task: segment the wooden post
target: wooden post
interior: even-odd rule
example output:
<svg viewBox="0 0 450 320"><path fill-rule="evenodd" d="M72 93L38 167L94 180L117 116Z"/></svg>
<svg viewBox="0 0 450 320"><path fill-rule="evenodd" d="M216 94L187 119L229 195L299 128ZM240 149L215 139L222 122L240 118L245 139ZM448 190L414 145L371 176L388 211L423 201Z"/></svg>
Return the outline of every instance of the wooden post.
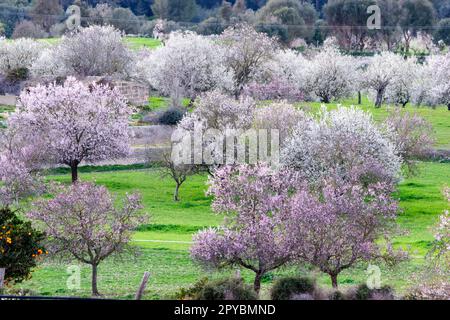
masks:
<svg viewBox="0 0 450 320"><path fill-rule="evenodd" d="M148 282L150 275L150 273L149 272L145 272L143 277L139 288L136 294L135 299L136 300L141 300Z"/></svg>
<svg viewBox="0 0 450 320"><path fill-rule="evenodd" d="M0 289L2 289L4 284L4 280L5 274L6 269L4 268L0 268Z"/></svg>

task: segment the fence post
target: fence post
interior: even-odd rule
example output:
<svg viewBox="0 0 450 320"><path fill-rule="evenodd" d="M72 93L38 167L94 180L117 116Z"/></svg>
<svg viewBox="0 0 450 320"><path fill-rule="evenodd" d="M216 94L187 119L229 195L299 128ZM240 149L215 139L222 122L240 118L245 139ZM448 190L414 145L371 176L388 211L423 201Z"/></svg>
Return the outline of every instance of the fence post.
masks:
<svg viewBox="0 0 450 320"><path fill-rule="evenodd" d="M4 280L5 274L6 269L4 268L0 268L0 289L2 289L4 284Z"/></svg>
<svg viewBox="0 0 450 320"><path fill-rule="evenodd" d="M150 273L149 272L145 272L143 277L139 288L136 294L135 299L136 300L141 300L148 282L150 275Z"/></svg>

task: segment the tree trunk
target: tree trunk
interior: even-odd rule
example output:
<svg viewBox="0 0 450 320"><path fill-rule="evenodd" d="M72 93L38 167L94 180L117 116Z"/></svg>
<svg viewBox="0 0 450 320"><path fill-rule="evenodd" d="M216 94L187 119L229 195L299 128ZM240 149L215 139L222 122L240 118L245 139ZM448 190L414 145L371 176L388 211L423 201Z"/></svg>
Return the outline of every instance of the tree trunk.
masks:
<svg viewBox="0 0 450 320"><path fill-rule="evenodd" d="M358 105L361 105L362 103L362 96L361 91L358 91Z"/></svg>
<svg viewBox="0 0 450 320"><path fill-rule="evenodd" d="M332 285L332 287L336 289L338 286L337 275L333 274L330 274Z"/></svg>
<svg viewBox="0 0 450 320"><path fill-rule="evenodd" d="M263 274L262 272L257 272L254 281L254 289L255 291L259 296L261 284L261 281Z"/></svg>
<svg viewBox="0 0 450 320"><path fill-rule="evenodd" d="M5 278L6 269L4 268L0 268L0 291L3 288L4 284L4 276Z"/></svg>
<svg viewBox="0 0 450 320"><path fill-rule="evenodd" d="M177 182L176 187L174 193L174 201L177 202L179 201L179 190L181 185L178 183Z"/></svg>
<svg viewBox="0 0 450 320"><path fill-rule="evenodd" d="M376 108L380 108L381 107L384 93L384 89L380 89L376 91L378 92L377 93L375 106Z"/></svg>
<svg viewBox="0 0 450 320"><path fill-rule="evenodd" d="M448 111L450 111L450 103L446 106L448 107Z"/></svg>
<svg viewBox="0 0 450 320"><path fill-rule="evenodd" d="M329 97L325 96L326 97L322 97L321 102L323 103L327 103L327 105L330 101Z"/></svg>
<svg viewBox="0 0 450 320"><path fill-rule="evenodd" d="M98 290L97 283L97 279L98 265L93 264L92 267L92 295L95 296L100 296L100 294Z"/></svg>
<svg viewBox="0 0 450 320"><path fill-rule="evenodd" d="M78 180L78 162L74 162L70 165L71 169L72 182L73 184L76 183Z"/></svg>

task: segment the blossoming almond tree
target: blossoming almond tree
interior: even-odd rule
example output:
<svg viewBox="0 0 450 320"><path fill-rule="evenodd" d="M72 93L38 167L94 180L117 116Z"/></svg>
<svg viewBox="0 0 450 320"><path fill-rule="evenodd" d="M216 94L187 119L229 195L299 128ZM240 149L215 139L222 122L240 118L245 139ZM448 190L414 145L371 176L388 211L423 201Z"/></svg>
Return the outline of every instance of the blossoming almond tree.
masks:
<svg viewBox="0 0 450 320"><path fill-rule="evenodd" d="M28 196L41 193L44 189L44 185L41 180L39 174L39 169L47 160L45 152L45 142L32 132L18 128L10 127L0 132L0 207L7 207L17 203L22 199Z"/></svg>
<svg viewBox="0 0 450 320"><path fill-rule="evenodd" d="M321 192L313 194L306 189L298 192L290 202L291 207L287 211L291 215L289 227L297 231L290 231L289 234L296 234L297 256L300 262L308 262L330 276L333 287L338 287L338 276L340 272L352 266L359 261L365 261L379 257L380 253L376 240L382 235L384 231L389 230L395 220L397 209L397 203L389 194L391 190L390 185L382 183L373 184L366 188L337 180L325 185Z"/></svg>
<svg viewBox="0 0 450 320"><path fill-rule="evenodd" d="M412 100L413 92L416 81L416 79L420 74L420 67L411 59L405 60L403 59L397 67L397 72L396 76L392 79L391 84L387 86L385 94L387 102L404 107Z"/></svg>
<svg viewBox="0 0 450 320"><path fill-rule="evenodd" d="M283 101L279 101L256 109L254 119L254 127L257 129L264 129L269 131L275 129L279 131L280 145L285 145L296 127L298 127L300 123L305 123L311 119L301 110Z"/></svg>
<svg viewBox="0 0 450 320"><path fill-rule="evenodd" d="M323 108L317 119L313 119L307 122L300 122L294 130L293 134L282 150L281 159L283 165L298 171L311 183L320 184L323 179L330 176L337 176L346 181L358 181L363 182L368 179L378 181L388 181L395 182L399 178L401 161L395 146L375 123L370 114L355 108L338 107L338 109L330 111Z"/></svg>
<svg viewBox="0 0 450 320"><path fill-rule="evenodd" d="M145 59L138 63L137 70L141 77L162 94L170 96L175 103L180 104L182 98L189 98L194 100L200 93L215 89L226 89L231 90L232 86L232 80L231 76L225 69L223 62L223 50L211 40L203 36L190 32L183 33L177 32L171 34L165 45L156 49Z"/></svg>
<svg viewBox="0 0 450 320"><path fill-rule="evenodd" d="M40 85L29 89L21 94L20 99L21 104L9 120L9 126L23 130L27 130L33 135L38 136L45 141L46 152L54 163L68 165L71 169L73 182L78 181L78 166L83 161L95 161L127 155L129 151L128 119L132 111L127 105L124 98L117 90L101 84L94 84L87 86L73 78L69 77L63 85L51 84L47 86Z"/></svg>
<svg viewBox="0 0 450 320"><path fill-rule="evenodd" d="M235 94L237 96L241 93L244 87L251 79L252 73L257 69L259 65L264 63L273 58L278 48L277 41L263 33L259 33L252 27L247 24L241 24L227 28L220 36L219 43L224 47L225 61L224 59L225 66L233 75Z"/></svg>
<svg viewBox="0 0 450 320"><path fill-rule="evenodd" d="M206 166L208 171L211 173L212 169L225 162L225 141L226 135L238 134L252 127L256 107L255 102L252 98L242 96L237 100L217 90L200 95L194 103L195 108L193 112L185 115L178 125L177 130L175 135L182 139L193 137L201 133L201 137L197 136L196 138L202 138L202 146L201 151L194 147L195 158L201 158L202 166ZM186 150L175 147L175 152L181 151L183 154ZM187 149L190 149L190 142ZM235 161L234 158L229 161ZM184 164L192 164L190 162Z"/></svg>
<svg viewBox="0 0 450 320"><path fill-rule="evenodd" d="M348 96L354 91L354 87L356 68L352 58L340 54L337 49L329 48L317 54L306 66L305 74L306 80L306 91L314 92L315 96L319 97L321 102L328 103L332 100L336 100Z"/></svg>
<svg viewBox="0 0 450 320"><path fill-rule="evenodd" d="M387 88L394 80L400 71L399 72L399 68L403 65L403 58L396 54L388 52L384 52L372 58L369 65L365 71L363 80L366 88L374 91L376 95L375 104L376 107L381 107L385 94Z"/></svg>
<svg viewBox="0 0 450 320"><path fill-rule="evenodd" d="M32 73L36 76L75 76L79 77L96 76L127 76L132 68L133 57L132 53L125 45L120 31L111 26L92 26L80 29L76 32L62 38L60 42L49 50L43 51L41 57L34 62L32 69Z"/></svg>
<svg viewBox="0 0 450 320"><path fill-rule="evenodd" d="M428 104L433 106L441 104L446 105L450 112L450 55L448 52L446 55L433 57L429 59L428 65L430 77L428 79L431 83L426 100Z"/></svg>
<svg viewBox="0 0 450 320"><path fill-rule="evenodd" d="M32 210L27 214L29 218L43 223L46 234L50 237L50 248L53 254L66 253L81 262L92 266L92 295L99 295L97 281L98 265L112 254L121 252L130 240L132 232L135 228L146 221L145 216L139 213L141 207L139 194L127 194L120 208L115 207L116 201L110 195L105 187L82 182L66 187L62 187L52 200L40 200L34 203Z"/></svg>
<svg viewBox="0 0 450 320"><path fill-rule="evenodd" d="M412 114L408 112L403 112L399 110L393 110L387 118L384 123L389 128L392 133L392 140L396 147L403 162L407 167L410 173L414 173L415 169L416 160L420 160L429 155L435 142L433 129L430 123L417 114L416 113Z"/></svg>
<svg viewBox="0 0 450 320"><path fill-rule="evenodd" d="M39 58L40 52L45 46L43 44L31 39L19 39L12 41L2 41L0 47L0 74L3 74L12 79L18 79L22 80L27 77L29 70L34 62Z"/></svg>

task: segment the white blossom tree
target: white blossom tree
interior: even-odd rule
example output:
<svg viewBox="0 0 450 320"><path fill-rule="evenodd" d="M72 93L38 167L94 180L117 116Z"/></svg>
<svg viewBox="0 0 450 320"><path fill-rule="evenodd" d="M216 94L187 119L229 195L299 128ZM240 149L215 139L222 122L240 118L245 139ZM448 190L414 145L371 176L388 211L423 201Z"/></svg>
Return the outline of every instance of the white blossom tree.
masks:
<svg viewBox="0 0 450 320"><path fill-rule="evenodd" d="M369 90L374 92L376 97L375 102L375 107L381 107L385 94L387 88L395 79L399 72L400 65L403 65L403 58L400 56L390 52L384 52L372 58L364 74L364 86Z"/></svg>
<svg viewBox="0 0 450 320"><path fill-rule="evenodd" d="M426 79L428 82L427 87L425 87L425 101L428 105L435 106L441 104L447 106L450 112L450 55L448 52L446 55L438 56L432 56L427 63L426 67Z"/></svg>
<svg viewBox="0 0 450 320"><path fill-rule="evenodd" d="M123 40L122 33L111 26L91 26L89 27L80 29L78 32L62 38L59 44L53 47L51 51L44 51L42 58L37 60L35 64L32 68L34 74L38 76L75 76L79 77L96 76L111 76L124 77L128 76L133 64L133 56L130 50L126 46Z"/></svg>
<svg viewBox="0 0 450 320"><path fill-rule="evenodd" d="M231 71L233 75L235 95L238 96L242 91L245 85L251 80L253 72L262 64L273 58L278 48L278 44L276 40L263 33L259 33L252 27L247 24L240 24L228 28L220 35L219 40L225 51L225 65L227 70Z"/></svg>
<svg viewBox="0 0 450 320"><path fill-rule="evenodd" d="M356 67L351 58L340 54L336 49L328 48L315 55L306 66L305 75L306 73L306 91L310 91L314 93L315 96L319 97L321 102L328 103L332 100L336 100L348 96L354 91L354 87Z"/></svg>
<svg viewBox="0 0 450 320"><path fill-rule="evenodd" d="M416 79L420 73L418 65L412 59L402 60L396 68L396 74L386 89L385 96L387 102L404 107L412 100L412 98L415 82L416 84Z"/></svg>
<svg viewBox="0 0 450 320"><path fill-rule="evenodd" d="M12 77L19 77L21 72L24 77L28 76L28 72L32 65L40 56L40 51L46 46L32 39L21 38L13 41L2 41L0 44L0 74Z"/></svg>
<svg viewBox="0 0 450 320"><path fill-rule="evenodd" d="M366 179L378 181L397 181L400 174L401 160L394 144L382 130L377 126L369 113L353 108L338 107L335 111L328 111L323 107L318 118L306 122L302 122L295 128L291 138L283 149L281 158L283 165L299 171L302 175L312 183L321 183L323 179L332 176L338 177L344 181L365 181Z"/></svg>

